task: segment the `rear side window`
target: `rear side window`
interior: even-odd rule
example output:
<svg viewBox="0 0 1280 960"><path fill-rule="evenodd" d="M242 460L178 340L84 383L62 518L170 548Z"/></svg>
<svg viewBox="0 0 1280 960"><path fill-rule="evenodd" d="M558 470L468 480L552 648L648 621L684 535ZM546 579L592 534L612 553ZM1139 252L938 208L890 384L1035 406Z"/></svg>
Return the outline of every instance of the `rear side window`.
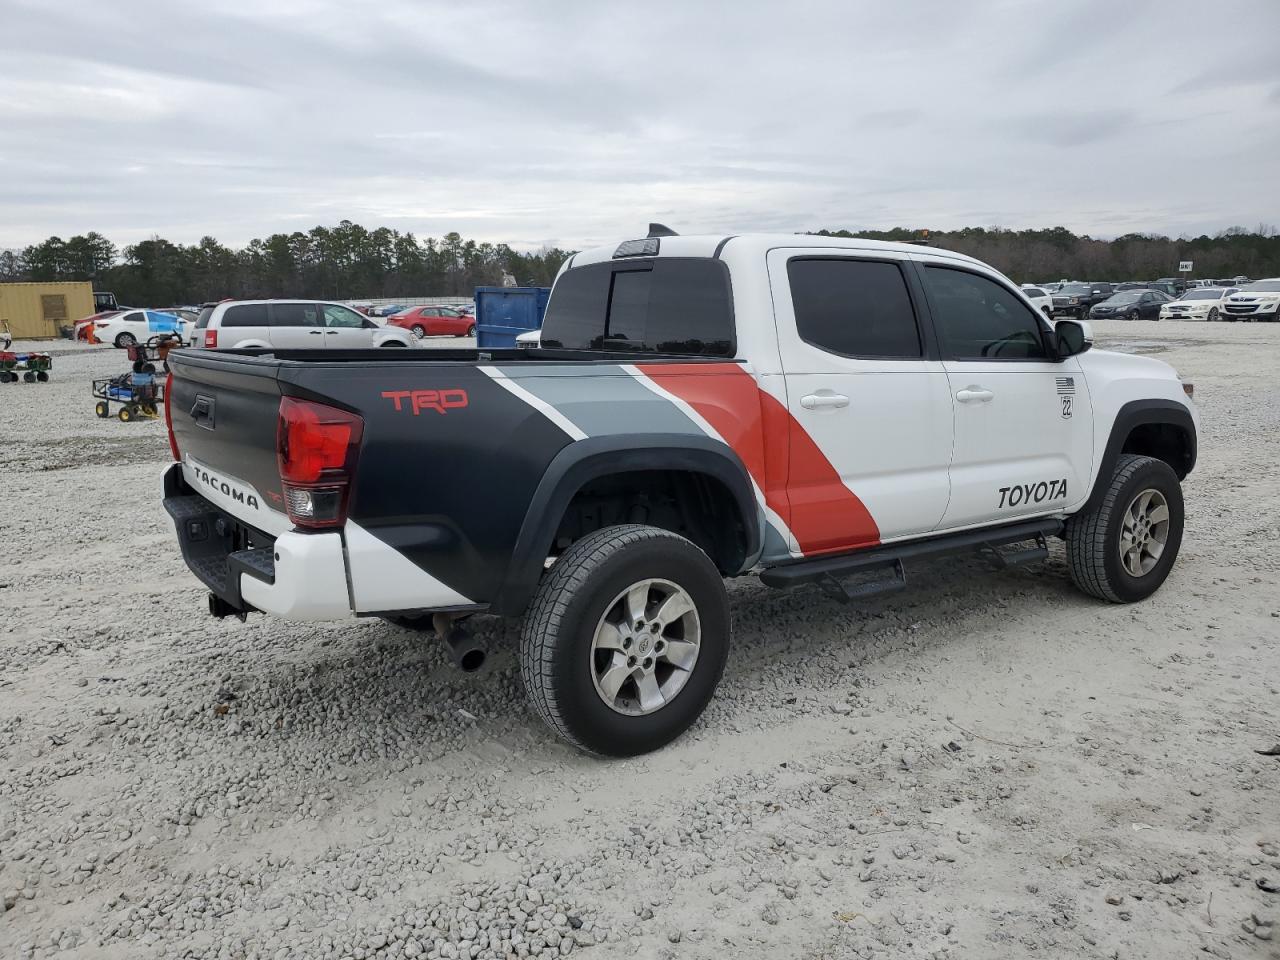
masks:
<svg viewBox="0 0 1280 960"><path fill-rule="evenodd" d="M266 304L243 304L228 307L224 313L221 322L222 328L237 327L268 327L268 308Z"/></svg>
<svg viewBox="0 0 1280 960"><path fill-rule="evenodd" d="M1047 358L1040 323L1034 311L1005 287L985 277L957 269L929 266L923 272L938 334L950 355L959 360L1036 360Z"/></svg>
<svg viewBox="0 0 1280 960"><path fill-rule="evenodd" d="M1023 290L1024 294L1030 298L1037 298L1046 296L1046 294L1041 288L1025 287Z"/></svg>
<svg viewBox="0 0 1280 960"><path fill-rule="evenodd" d="M805 259L792 259L787 266L798 333L804 341L827 352L853 357L880 358L919 358L924 354L917 323L901 268L895 262L840 259Z"/></svg>
<svg viewBox="0 0 1280 960"><path fill-rule="evenodd" d="M661 258L646 262L600 263L569 270L557 281L545 317L540 345L552 348L720 356L732 356L736 348L728 273L722 262L708 259Z"/></svg>
<svg viewBox="0 0 1280 960"><path fill-rule="evenodd" d="M271 325L275 327L316 327L321 326L320 313L318 305L313 303L277 303L271 305Z"/></svg>
<svg viewBox="0 0 1280 960"><path fill-rule="evenodd" d="M195 326L196 329L202 329L207 328L209 320L212 315L214 308L210 306L200 309Z"/></svg>

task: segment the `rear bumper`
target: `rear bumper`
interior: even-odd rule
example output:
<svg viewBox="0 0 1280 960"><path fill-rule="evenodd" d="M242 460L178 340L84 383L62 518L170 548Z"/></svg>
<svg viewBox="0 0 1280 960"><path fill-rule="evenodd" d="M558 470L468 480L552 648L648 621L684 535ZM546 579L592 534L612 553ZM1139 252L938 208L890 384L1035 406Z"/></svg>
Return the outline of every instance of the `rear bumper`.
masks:
<svg viewBox="0 0 1280 960"><path fill-rule="evenodd" d="M292 620L321 621L354 617L347 578L342 536L339 532L313 533L284 532L274 537L246 526L194 491L185 481L180 463L169 465L164 476L164 506L174 523L183 558L192 573L214 594L238 613L259 611Z"/></svg>

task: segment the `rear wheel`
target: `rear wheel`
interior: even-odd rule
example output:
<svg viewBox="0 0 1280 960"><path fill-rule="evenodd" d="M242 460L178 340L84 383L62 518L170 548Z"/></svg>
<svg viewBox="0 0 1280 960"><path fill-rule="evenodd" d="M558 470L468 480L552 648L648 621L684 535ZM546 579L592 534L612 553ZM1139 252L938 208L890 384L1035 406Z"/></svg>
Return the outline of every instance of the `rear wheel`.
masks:
<svg viewBox="0 0 1280 960"><path fill-rule="evenodd" d="M119 420L122 422L130 422L135 419L135 412L131 405L125 405L120 408L117 415Z"/></svg>
<svg viewBox="0 0 1280 960"><path fill-rule="evenodd" d="M1148 457L1128 454L1120 455L1110 481L1098 480L1107 486L1097 505L1068 519L1065 532L1068 561L1073 582L1086 593L1112 602L1127 603L1147 598L1163 584L1178 554L1183 533L1184 505L1178 477L1165 462Z"/></svg>
<svg viewBox="0 0 1280 960"><path fill-rule="evenodd" d="M407 345L399 341L395 340L388 340L381 345L385 348L391 347L394 348L403 348Z"/></svg>
<svg viewBox="0 0 1280 960"><path fill-rule="evenodd" d="M415 325L411 328L411 332L414 337L421 339L426 335L426 329L421 325Z"/></svg>
<svg viewBox="0 0 1280 960"><path fill-rule="evenodd" d="M730 625L727 595L720 573L703 551L682 536L648 525L621 525L597 531L570 546L544 577L526 618L520 644L520 670L529 699L548 725L571 744L600 755L629 756L653 751L675 739L697 720L713 695L727 659Z"/></svg>
<svg viewBox="0 0 1280 960"><path fill-rule="evenodd" d="M137 343L136 337L130 333L126 332L122 332L115 338L114 343L115 347L125 349Z"/></svg>
<svg viewBox="0 0 1280 960"><path fill-rule="evenodd" d="M49 374L44 371L38 371L36 374L36 378L38 382L44 383L49 381Z"/></svg>

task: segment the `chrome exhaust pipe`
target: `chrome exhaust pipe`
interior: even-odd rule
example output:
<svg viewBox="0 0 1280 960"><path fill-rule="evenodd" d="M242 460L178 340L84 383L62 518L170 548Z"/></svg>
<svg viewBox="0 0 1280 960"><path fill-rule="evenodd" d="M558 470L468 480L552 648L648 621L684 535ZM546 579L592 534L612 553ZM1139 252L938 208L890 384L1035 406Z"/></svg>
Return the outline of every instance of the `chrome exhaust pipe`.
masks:
<svg viewBox="0 0 1280 960"><path fill-rule="evenodd" d="M487 649L462 627L454 624L454 615L439 613L433 616L433 622L437 635L442 638L456 667L462 671L468 673L477 671L482 667L487 657Z"/></svg>

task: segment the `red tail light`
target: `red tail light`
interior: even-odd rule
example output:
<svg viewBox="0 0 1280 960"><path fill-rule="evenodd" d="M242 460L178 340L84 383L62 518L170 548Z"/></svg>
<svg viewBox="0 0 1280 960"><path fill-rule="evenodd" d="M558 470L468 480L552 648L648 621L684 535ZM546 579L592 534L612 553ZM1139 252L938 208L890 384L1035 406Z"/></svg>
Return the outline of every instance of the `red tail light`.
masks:
<svg viewBox="0 0 1280 960"><path fill-rule="evenodd" d="M278 465L288 516L297 527L340 527L345 522L350 484L353 477L363 429L363 420L353 413L311 401L284 396L280 402L277 436Z"/></svg>
<svg viewBox="0 0 1280 960"><path fill-rule="evenodd" d="M181 457L173 428L171 407L172 397L173 376L171 372L166 377L164 392L165 419L168 435L168 440L174 461L181 461Z"/></svg>
<svg viewBox="0 0 1280 960"><path fill-rule="evenodd" d="M216 349L218 345L218 333L217 329L210 329L206 328L204 334L204 348L209 349Z"/></svg>

